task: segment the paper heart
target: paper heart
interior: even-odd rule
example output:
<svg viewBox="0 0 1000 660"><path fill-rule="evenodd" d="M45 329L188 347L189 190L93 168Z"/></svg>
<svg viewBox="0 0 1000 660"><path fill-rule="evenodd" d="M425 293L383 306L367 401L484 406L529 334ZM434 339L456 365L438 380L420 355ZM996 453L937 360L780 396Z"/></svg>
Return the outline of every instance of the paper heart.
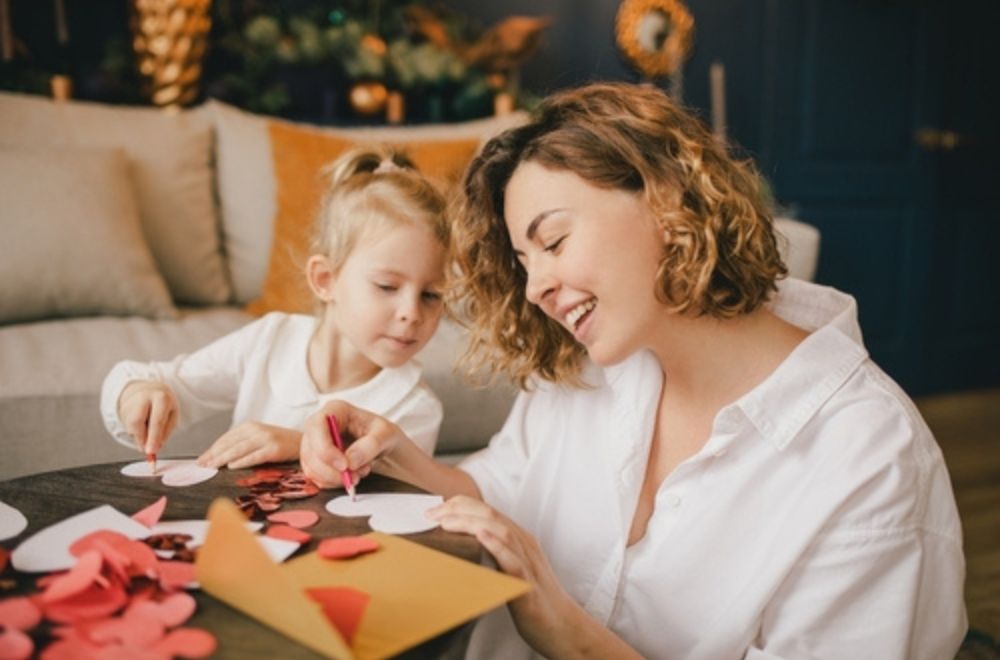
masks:
<svg viewBox="0 0 1000 660"><path fill-rule="evenodd" d="M428 509L443 503L443 498L435 495L404 493L375 493L371 494L358 494L356 501L346 495L335 498L326 504L326 509L335 515L351 517L370 516L368 523L373 530L391 534L409 534L423 532L437 527L438 523L427 518L425 514Z"/></svg>

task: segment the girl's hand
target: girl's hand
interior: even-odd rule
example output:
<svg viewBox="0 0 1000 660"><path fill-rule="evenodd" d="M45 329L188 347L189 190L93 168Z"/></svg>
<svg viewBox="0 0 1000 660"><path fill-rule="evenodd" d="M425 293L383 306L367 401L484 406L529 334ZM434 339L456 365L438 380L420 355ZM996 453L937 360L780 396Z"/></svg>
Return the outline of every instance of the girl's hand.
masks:
<svg viewBox="0 0 1000 660"><path fill-rule="evenodd" d="M456 496L428 512L428 516L438 521L445 530L473 535L492 555L503 572L524 580L532 586L531 591L510 603L509 608L519 632L528 644L547 657L562 657L571 649L565 645L575 638L574 624L585 620L594 625L599 625L589 618L562 588L540 546L534 537L511 520L480 500L465 496Z"/></svg>
<svg viewBox="0 0 1000 660"><path fill-rule="evenodd" d="M251 421L232 428L216 440L197 460L198 464L207 467L219 468L225 465L231 469L238 469L269 462L277 462L293 460L298 457L302 434L297 430Z"/></svg>
<svg viewBox="0 0 1000 660"><path fill-rule="evenodd" d="M128 433L132 435L140 451L147 454L157 454L177 424L178 418L178 407L176 397L167 385L155 381L137 380L129 383L123 390L118 402L118 415Z"/></svg>
<svg viewBox="0 0 1000 660"><path fill-rule="evenodd" d="M350 469L354 481L369 474L375 461L393 449L404 435L397 425L373 413L353 406L343 401L330 401L306 420L300 452L301 465L305 475L322 488L342 487L342 470ZM340 433L347 447L344 453L337 449L330 434L326 418L329 413L336 417Z"/></svg>

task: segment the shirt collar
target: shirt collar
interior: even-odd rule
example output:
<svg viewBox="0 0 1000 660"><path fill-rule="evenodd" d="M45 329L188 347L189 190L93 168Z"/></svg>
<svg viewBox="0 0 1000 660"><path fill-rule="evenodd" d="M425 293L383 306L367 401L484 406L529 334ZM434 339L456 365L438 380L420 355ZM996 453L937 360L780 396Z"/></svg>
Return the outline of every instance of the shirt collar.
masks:
<svg viewBox="0 0 1000 660"><path fill-rule="evenodd" d="M747 417L761 435L778 450L782 450L818 410L843 384L869 356L862 342L856 303L853 297L831 288L789 278L781 283L777 294L768 306L777 316L806 330L810 333L768 378L733 404Z"/></svg>
<svg viewBox="0 0 1000 660"><path fill-rule="evenodd" d="M418 383L421 375L421 367L414 359L398 367L381 369L374 377L359 385L346 390L324 393L318 391L308 369L307 359L309 342L316 327L316 320L306 316L296 317L297 322L290 324L288 330L280 335L268 358L267 373L271 392L286 405L293 407L302 406L313 406L322 400L340 399L352 404L381 413L390 409L402 400Z"/></svg>

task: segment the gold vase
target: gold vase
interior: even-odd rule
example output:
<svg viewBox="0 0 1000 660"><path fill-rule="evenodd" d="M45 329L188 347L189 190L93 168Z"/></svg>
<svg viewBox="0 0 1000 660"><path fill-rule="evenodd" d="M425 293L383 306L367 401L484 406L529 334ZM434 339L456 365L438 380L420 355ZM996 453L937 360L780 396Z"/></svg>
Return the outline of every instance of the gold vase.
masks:
<svg viewBox="0 0 1000 660"><path fill-rule="evenodd" d="M153 104L162 107L181 107L197 99L207 38L211 26L210 5L212 0L133 0L130 20L133 42L139 70L147 84L147 94Z"/></svg>

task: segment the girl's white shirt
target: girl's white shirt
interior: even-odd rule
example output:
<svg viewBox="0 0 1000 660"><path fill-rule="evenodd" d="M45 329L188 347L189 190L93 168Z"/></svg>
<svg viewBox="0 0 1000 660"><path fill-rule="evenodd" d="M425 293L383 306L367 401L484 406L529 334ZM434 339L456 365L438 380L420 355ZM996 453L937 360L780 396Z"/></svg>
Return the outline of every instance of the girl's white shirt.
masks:
<svg viewBox="0 0 1000 660"><path fill-rule="evenodd" d="M399 425L423 451L433 455L443 415L442 405L430 388L421 380L421 367L412 360L397 368L383 368L370 380L350 389L320 394L308 371L307 350L317 322L313 316L272 312L192 353L178 356L171 361L145 363L126 361L117 363L106 377L102 387L101 410L106 428L117 441L134 449L136 444L117 416L118 399L128 382L139 379L160 381L168 385L177 397L179 408L178 430L220 411L233 410L232 427L249 420L300 430L306 418L329 400L339 399L376 413Z"/></svg>
<svg viewBox="0 0 1000 660"><path fill-rule="evenodd" d="M767 380L717 414L710 437L702 450L679 465L660 485L645 536L629 548L626 543L644 474L663 375L656 359L645 350L608 369L589 365L584 374L594 389L575 389L539 382L531 393L521 393L505 425L487 447L459 466L474 478L485 500L536 536L565 590L592 615L648 658L717 660L732 658L930 659L954 657L967 627L963 596L964 564L960 523L947 470L933 436L906 394L870 360L862 344L854 299L834 289L787 279L769 306L779 317L812 332ZM467 657L513 659L534 656L518 635L505 607L483 616L474 630Z"/></svg>

